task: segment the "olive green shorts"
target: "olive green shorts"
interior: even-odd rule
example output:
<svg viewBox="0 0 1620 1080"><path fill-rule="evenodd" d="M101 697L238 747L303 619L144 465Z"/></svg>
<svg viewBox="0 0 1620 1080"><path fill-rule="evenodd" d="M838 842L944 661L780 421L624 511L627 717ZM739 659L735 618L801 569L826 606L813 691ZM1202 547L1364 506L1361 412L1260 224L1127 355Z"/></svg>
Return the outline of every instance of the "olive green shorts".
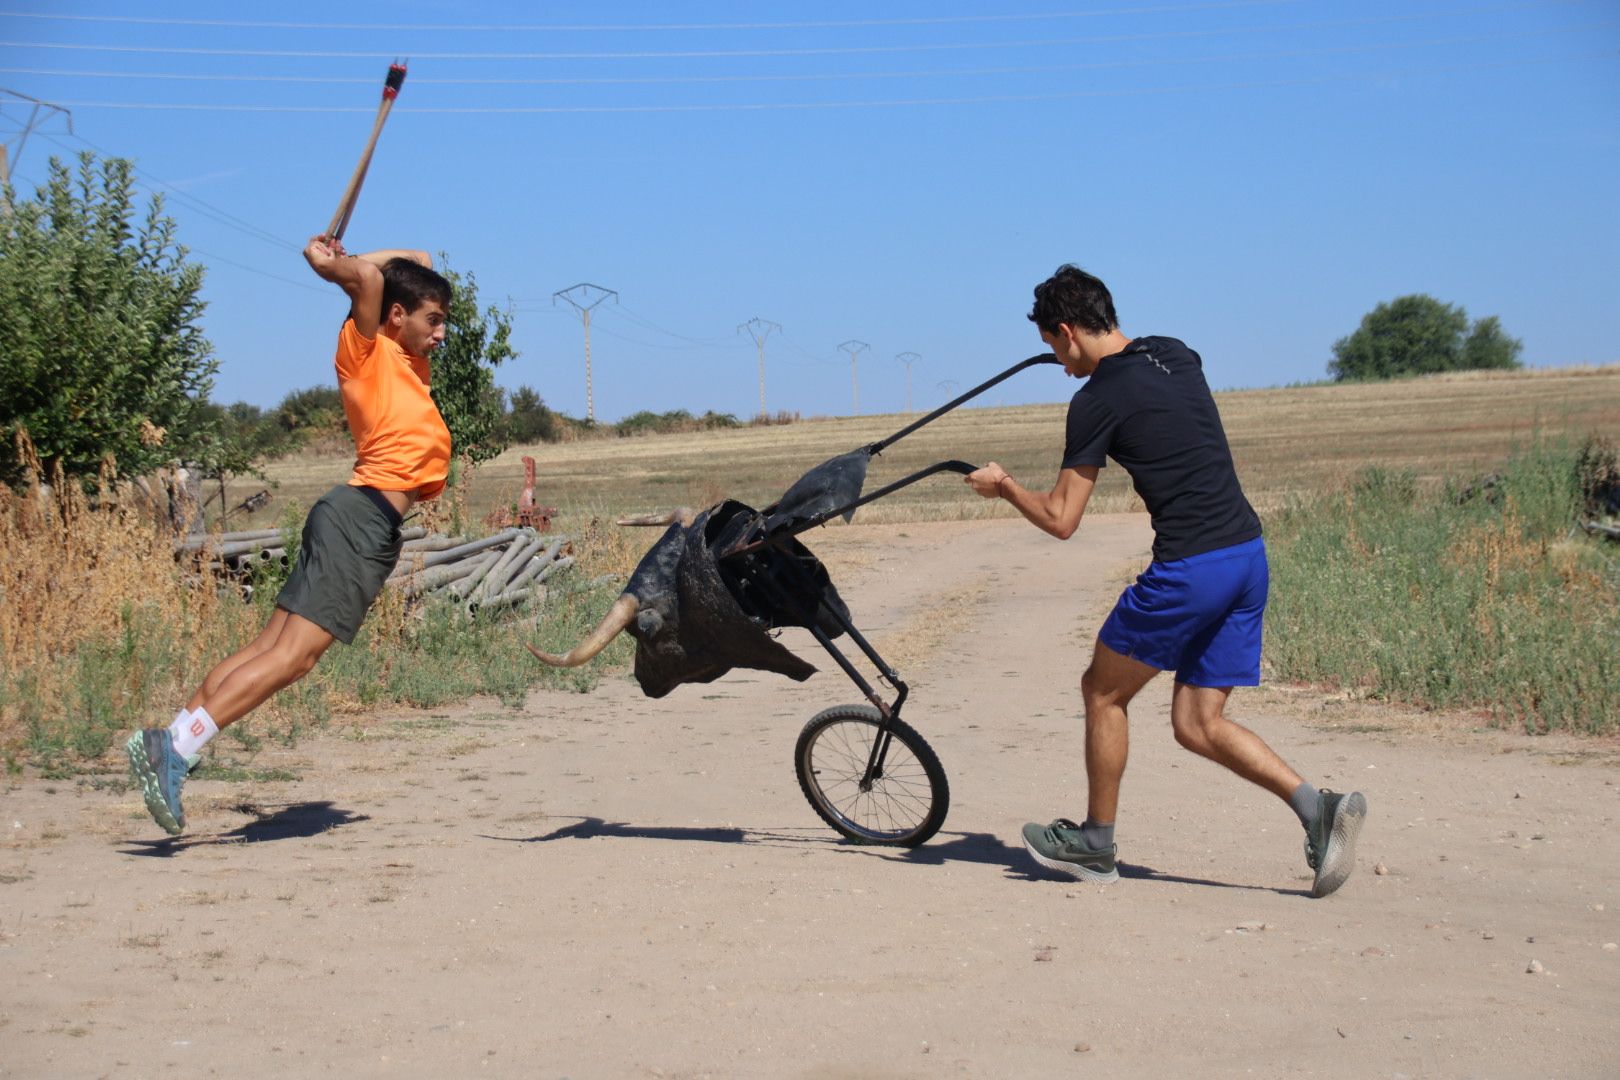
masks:
<svg viewBox="0 0 1620 1080"><path fill-rule="evenodd" d="M297 561L276 601L277 606L313 622L347 645L353 640L366 614L401 555L400 515L376 489L341 484L315 502L304 524Z"/></svg>

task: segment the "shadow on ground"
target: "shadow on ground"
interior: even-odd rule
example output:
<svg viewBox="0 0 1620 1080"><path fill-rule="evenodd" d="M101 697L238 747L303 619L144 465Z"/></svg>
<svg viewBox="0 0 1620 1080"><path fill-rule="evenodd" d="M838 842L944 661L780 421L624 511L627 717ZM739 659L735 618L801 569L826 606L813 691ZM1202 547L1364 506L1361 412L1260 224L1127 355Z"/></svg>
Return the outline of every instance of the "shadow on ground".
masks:
<svg viewBox="0 0 1620 1080"><path fill-rule="evenodd" d="M641 839L734 844L809 845L823 847L838 854L881 858L893 862L937 867L949 862L970 863L1004 867L1009 878L1026 881L1070 881L1041 869L1020 846L1013 846L991 833L941 833L934 840L915 848L854 844L820 830L811 836L806 830L752 830L735 827L642 826L587 816L544 834L522 837L481 835L483 839L522 843L540 843L568 839ZM1309 896L1308 890L1219 881L1165 873L1145 865L1119 863L1120 878L1203 887L1273 892L1279 895Z"/></svg>
<svg viewBox="0 0 1620 1080"><path fill-rule="evenodd" d="M223 844L263 842L312 837L342 826L367 820L369 816L336 807L330 800L289 804L273 809L244 803L233 808L236 812L254 815L257 819L222 834L172 837L153 840L128 841L131 847L121 850L122 854L150 857L170 857L190 848Z"/></svg>

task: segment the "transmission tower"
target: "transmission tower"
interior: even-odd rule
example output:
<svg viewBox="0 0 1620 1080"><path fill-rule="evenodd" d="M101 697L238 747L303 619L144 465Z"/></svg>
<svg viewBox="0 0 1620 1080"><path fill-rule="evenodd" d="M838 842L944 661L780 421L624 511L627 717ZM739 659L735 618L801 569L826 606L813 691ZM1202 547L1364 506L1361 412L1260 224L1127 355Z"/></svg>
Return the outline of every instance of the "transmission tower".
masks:
<svg viewBox="0 0 1620 1080"><path fill-rule="evenodd" d="M904 364L906 368L906 387L905 408L907 413L912 412L912 388L911 367L913 363L921 359L921 355L915 352L907 351L896 355L896 359Z"/></svg>
<svg viewBox="0 0 1620 1080"><path fill-rule="evenodd" d="M867 343L853 339L840 344L837 348L848 353L850 357L852 366L852 415L859 415L858 369L857 362L858 354L871 348Z"/></svg>
<svg viewBox="0 0 1620 1080"><path fill-rule="evenodd" d="M71 112L67 109L8 89L0 89L0 115L18 108L26 110L26 119L22 121L14 150L9 143L0 142L0 185L10 184L10 163L18 160L30 134L44 120L59 114L66 118L68 134L73 136Z"/></svg>
<svg viewBox="0 0 1620 1080"><path fill-rule="evenodd" d="M936 386L943 394L948 399L954 395L959 386L958 380L946 379L937 383Z"/></svg>
<svg viewBox="0 0 1620 1080"><path fill-rule="evenodd" d="M759 415L762 420L767 418L765 380L765 363L764 344L772 329L781 333L782 327L778 324L768 320L763 320L755 316L737 328L739 333L747 332L756 344L758 359L759 391Z"/></svg>
<svg viewBox="0 0 1620 1080"><path fill-rule="evenodd" d="M594 406L591 361L590 334L591 310L609 297L618 303L618 295L616 291L588 283L580 283L554 293L552 297L554 306L559 298L573 306L581 314L584 331L584 353L587 420L594 423Z"/></svg>

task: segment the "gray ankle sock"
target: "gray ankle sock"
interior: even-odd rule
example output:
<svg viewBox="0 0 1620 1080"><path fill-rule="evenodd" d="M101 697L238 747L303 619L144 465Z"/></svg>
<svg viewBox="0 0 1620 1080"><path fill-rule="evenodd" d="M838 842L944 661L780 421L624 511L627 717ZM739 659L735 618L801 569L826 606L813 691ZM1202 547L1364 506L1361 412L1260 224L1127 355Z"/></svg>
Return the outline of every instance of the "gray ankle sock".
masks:
<svg viewBox="0 0 1620 1080"><path fill-rule="evenodd" d="M1114 823L1101 824L1093 821L1088 817L1082 824L1080 830L1083 839L1087 846L1093 850L1108 851L1114 846Z"/></svg>
<svg viewBox="0 0 1620 1080"><path fill-rule="evenodd" d="M1315 822L1318 815L1319 799L1318 789L1308 782L1302 782L1294 791L1289 799L1290 805L1304 827L1309 830Z"/></svg>

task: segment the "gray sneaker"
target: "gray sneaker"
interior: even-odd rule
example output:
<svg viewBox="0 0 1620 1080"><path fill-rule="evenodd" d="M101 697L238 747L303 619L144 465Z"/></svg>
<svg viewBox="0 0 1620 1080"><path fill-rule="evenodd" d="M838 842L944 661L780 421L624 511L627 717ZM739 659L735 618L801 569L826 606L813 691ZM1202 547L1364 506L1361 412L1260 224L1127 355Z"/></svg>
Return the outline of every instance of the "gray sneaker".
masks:
<svg viewBox="0 0 1620 1080"><path fill-rule="evenodd" d="M1366 798L1360 793L1339 794L1325 789L1319 793L1318 814L1315 824L1306 831L1305 848L1307 863L1316 872L1311 895L1324 898L1341 887L1353 871L1356 841L1367 813Z"/></svg>
<svg viewBox="0 0 1620 1080"><path fill-rule="evenodd" d="M180 792L188 773L199 762L199 757L183 758L174 747L172 737L166 728L137 730L125 743L133 778L141 788L146 806L156 822L171 835L178 835L186 827Z"/></svg>
<svg viewBox="0 0 1620 1080"><path fill-rule="evenodd" d="M1029 822L1022 829L1024 845L1036 862L1053 871L1081 880L1102 883L1117 881L1119 877L1116 864L1117 846L1111 845L1105 850L1092 849L1086 846L1079 826L1070 820L1060 818L1045 826Z"/></svg>

